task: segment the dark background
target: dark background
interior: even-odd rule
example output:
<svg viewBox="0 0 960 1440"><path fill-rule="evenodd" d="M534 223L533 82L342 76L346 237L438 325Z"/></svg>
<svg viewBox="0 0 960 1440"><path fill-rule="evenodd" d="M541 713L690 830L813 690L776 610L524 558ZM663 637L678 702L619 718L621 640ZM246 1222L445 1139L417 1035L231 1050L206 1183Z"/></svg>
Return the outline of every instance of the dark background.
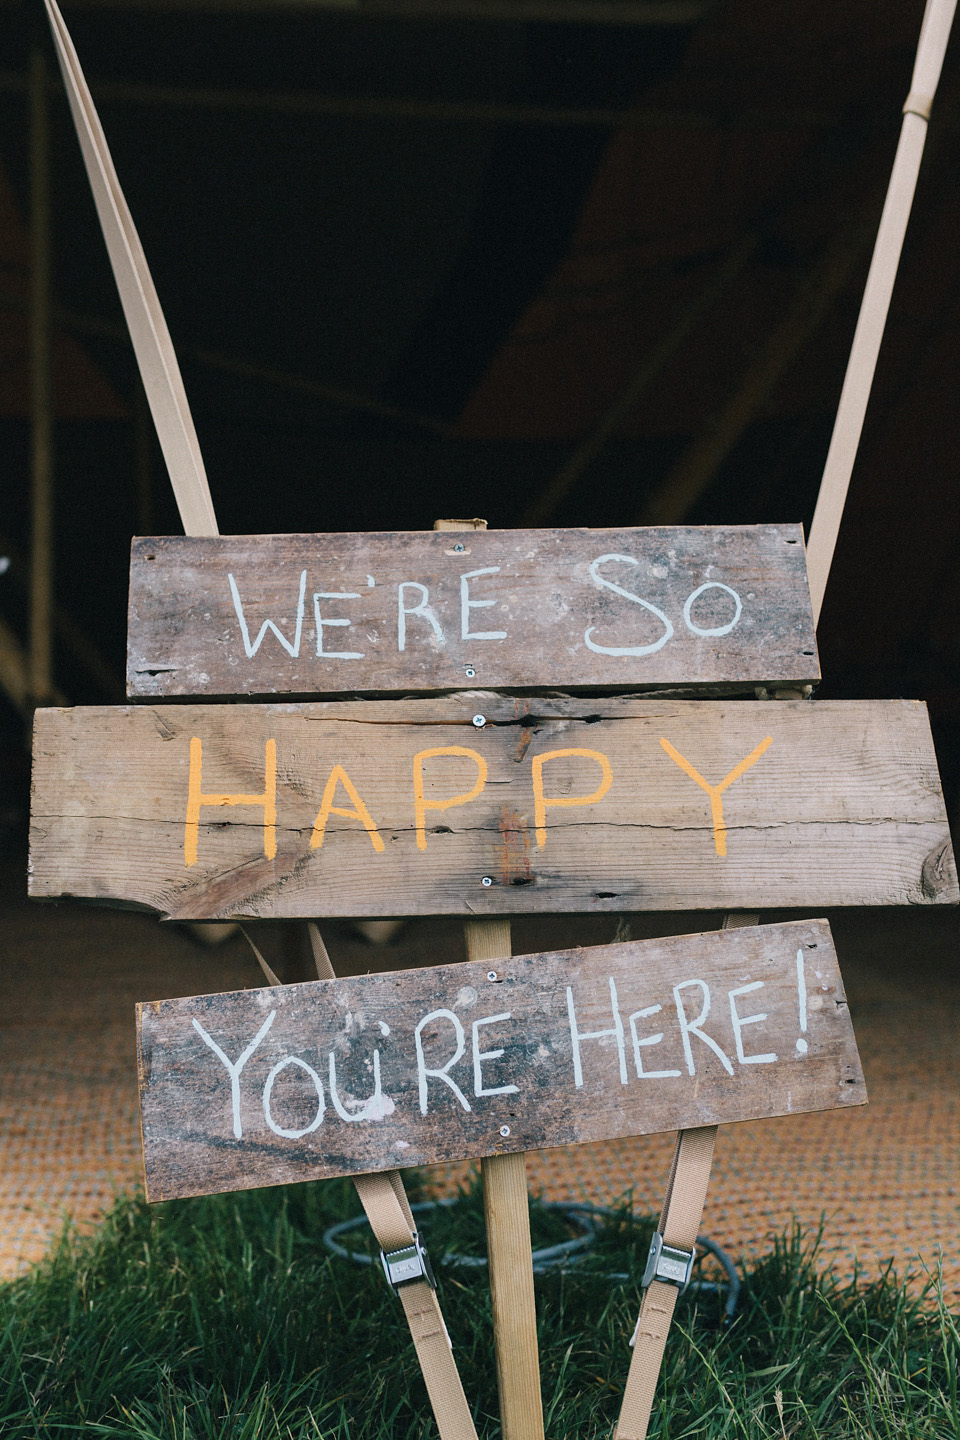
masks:
<svg viewBox="0 0 960 1440"><path fill-rule="evenodd" d="M657 512L668 523L810 522L910 77L923 6L899 0L617 4L544 0L535 19L483 17L483 3L393 3L367 9L65 6L177 349L223 533L429 528L437 516L484 515L490 524L633 525ZM960 797L960 610L957 454L960 443L960 69L955 43L948 55L820 631L824 696L927 698L952 814ZM139 382L66 104L58 90L52 102L55 305L57 684L71 704L121 699L129 537L181 529L160 455L144 424ZM55 67L39 3L0 3L0 550L13 561L0 580L0 617L26 642L25 556L29 553L29 439L25 297L29 272L27 66L37 44ZM25 717L0 698L4 806L8 826L26 818ZM648 378L593 458L551 505L546 489L638 374ZM750 391L751 400L692 497L679 494L676 469Z"/></svg>

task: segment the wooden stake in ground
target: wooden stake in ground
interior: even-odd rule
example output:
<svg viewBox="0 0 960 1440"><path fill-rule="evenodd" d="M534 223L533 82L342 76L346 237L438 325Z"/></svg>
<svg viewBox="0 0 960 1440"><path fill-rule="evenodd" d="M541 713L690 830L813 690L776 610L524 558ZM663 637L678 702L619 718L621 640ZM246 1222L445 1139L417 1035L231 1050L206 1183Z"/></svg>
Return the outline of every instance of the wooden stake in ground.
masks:
<svg viewBox="0 0 960 1440"><path fill-rule="evenodd" d="M481 1161L491 1297L503 1440L543 1440L544 1430L540 1382L525 1153L488 1156ZM512 955L509 919L465 921L467 961L489 962L494 970L496 961Z"/></svg>
<svg viewBox="0 0 960 1440"><path fill-rule="evenodd" d="M525 1154L486 1157L481 1161L492 1312L503 1440L543 1440L544 1435ZM492 962L512 955L510 920L498 918L464 922L467 960ZM486 520L436 520L434 530L486 530Z"/></svg>

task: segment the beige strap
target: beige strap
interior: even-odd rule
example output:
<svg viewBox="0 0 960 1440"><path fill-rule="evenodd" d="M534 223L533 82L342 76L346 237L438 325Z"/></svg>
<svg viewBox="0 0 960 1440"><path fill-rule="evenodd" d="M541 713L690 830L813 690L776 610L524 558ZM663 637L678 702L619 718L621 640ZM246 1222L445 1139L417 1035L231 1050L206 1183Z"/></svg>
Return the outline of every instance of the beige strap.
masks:
<svg viewBox="0 0 960 1440"><path fill-rule="evenodd" d="M442 1440L476 1440L476 1432L453 1355L450 1340L435 1291L427 1281L411 1281L399 1286L397 1293L404 1310ZM354 1184L380 1248L386 1254L410 1247L414 1240L416 1227L400 1174L395 1171L354 1177ZM314 922L308 922L308 931L318 978L334 979L335 973L318 927Z"/></svg>
<svg viewBox="0 0 960 1440"><path fill-rule="evenodd" d="M411 1280L397 1287L442 1440L478 1440L435 1290L426 1280ZM402 1180L397 1170L354 1177L355 1187L380 1249L386 1254L411 1248L415 1244L416 1227ZM318 976L322 981L336 976L317 924L308 921L308 932ZM247 932L243 931L270 985L282 984Z"/></svg>
<svg viewBox="0 0 960 1440"><path fill-rule="evenodd" d="M176 357L137 232L118 181L103 131L67 28L55 0L44 0L63 80L80 143L87 172L144 387L164 455L185 532L191 535L217 535L218 529L206 475Z"/></svg>
<svg viewBox="0 0 960 1440"><path fill-rule="evenodd" d="M450 1340L435 1291L426 1280L415 1280L399 1285L397 1292L405 1313L439 1431L442 1440L476 1440L476 1432L453 1355ZM396 1171L355 1177L356 1189L378 1243L385 1254L410 1247L414 1241L415 1227L400 1177Z"/></svg>
<svg viewBox="0 0 960 1440"><path fill-rule="evenodd" d="M905 105L901 133L852 346L809 538L807 560L815 624L819 618L851 476L856 456L916 184L932 101L937 87L957 0L927 0L910 89Z"/></svg>
<svg viewBox="0 0 960 1440"><path fill-rule="evenodd" d="M631 1343L634 1349L615 1440L644 1440L646 1433L668 1332L679 1291L675 1286L654 1281L646 1291ZM689 1251L694 1248L701 1220L717 1131L717 1126L679 1132L659 1226L665 1244ZM722 929L739 928L758 925L759 912L726 912Z"/></svg>
<svg viewBox="0 0 960 1440"><path fill-rule="evenodd" d="M679 1292L676 1285L653 1280L646 1289L632 1340L633 1350L624 1396L614 1440L644 1440L647 1429L668 1332ZM670 1178L660 1221L660 1231L667 1246L687 1251L694 1250L700 1224L718 1127L710 1126L681 1131L678 1136Z"/></svg>

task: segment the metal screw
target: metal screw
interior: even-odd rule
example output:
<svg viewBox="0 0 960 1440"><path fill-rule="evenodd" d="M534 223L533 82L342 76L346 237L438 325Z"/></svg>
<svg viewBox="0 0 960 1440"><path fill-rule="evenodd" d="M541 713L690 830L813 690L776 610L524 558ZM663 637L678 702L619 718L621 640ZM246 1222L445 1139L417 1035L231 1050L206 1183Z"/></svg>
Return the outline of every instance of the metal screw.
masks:
<svg viewBox="0 0 960 1440"><path fill-rule="evenodd" d="M465 545L461 542L455 542L452 548L455 553L463 553L465 550Z"/></svg>
<svg viewBox="0 0 960 1440"><path fill-rule="evenodd" d="M499 979L498 972L492 970L487 973L487 978L489 982L495 982Z"/></svg>
<svg viewBox="0 0 960 1440"><path fill-rule="evenodd" d="M474 678L476 673L475 668L471 665L467 665L465 668L465 676L470 679Z"/></svg>
<svg viewBox="0 0 960 1440"><path fill-rule="evenodd" d="M499 1132L501 1137L505 1138L509 1137L510 1133L511 1133L509 1125L501 1125Z"/></svg>
<svg viewBox="0 0 960 1440"><path fill-rule="evenodd" d="M485 716L481 714L475 714L472 718L472 723L477 729L485 727L486 721Z"/></svg>
<svg viewBox="0 0 960 1440"><path fill-rule="evenodd" d="M482 887L488 887L492 886L493 882L492 878L489 876L483 876L481 881Z"/></svg>

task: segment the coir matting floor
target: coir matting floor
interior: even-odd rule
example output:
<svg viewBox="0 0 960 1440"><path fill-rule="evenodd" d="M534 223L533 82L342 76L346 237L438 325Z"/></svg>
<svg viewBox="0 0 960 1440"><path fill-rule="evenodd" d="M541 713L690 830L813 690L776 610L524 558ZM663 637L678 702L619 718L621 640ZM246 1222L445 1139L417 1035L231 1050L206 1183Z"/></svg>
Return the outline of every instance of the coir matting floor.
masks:
<svg viewBox="0 0 960 1440"><path fill-rule="evenodd" d="M701 1230L737 1257L760 1253L796 1219L812 1233L825 1218L824 1254L848 1270L855 1261L869 1273L892 1262L898 1272L936 1267L941 1253L948 1294L960 1295L960 911L950 909L830 912L870 1097L864 1108L722 1127ZM248 987L263 983L251 951L239 933L217 946L204 945L188 930L144 915L73 904L37 905L25 900L23 855L6 853L0 872L0 1276L10 1278L41 1256L67 1213L82 1225L92 1223L117 1193L138 1186L141 1174L135 1055L134 1002ZM658 1210L674 1144L670 1135L533 1153L527 1158L530 1186L551 1199L577 1198L609 1205L631 1190L637 1211ZM463 959L462 925L456 920L414 920L388 946L371 946L341 922L322 927L335 965L343 974ZM514 953L610 941L616 916L521 919L514 922ZM254 938L286 980L309 978L303 927L254 925ZM721 915L628 916L633 938L718 928ZM438 1186L448 1188L467 1173L466 1165L435 1171Z"/></svg>

